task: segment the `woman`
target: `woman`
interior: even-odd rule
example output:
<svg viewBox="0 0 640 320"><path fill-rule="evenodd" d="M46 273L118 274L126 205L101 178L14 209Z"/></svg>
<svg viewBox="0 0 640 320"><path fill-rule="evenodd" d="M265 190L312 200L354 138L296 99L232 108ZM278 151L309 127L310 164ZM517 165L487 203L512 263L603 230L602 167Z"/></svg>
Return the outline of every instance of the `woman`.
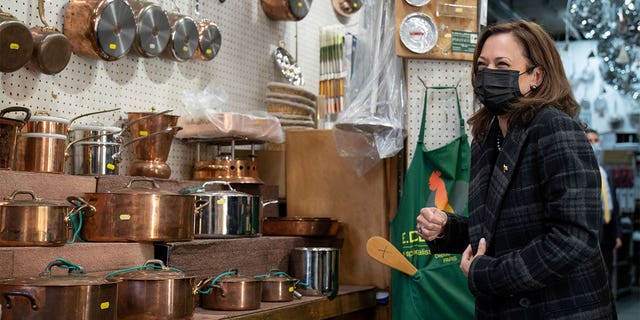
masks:
<svg viewBox="0 0 640 320"><path fill-rule="evenodd" d="M598 231L601 223L600 176L597 162L582 129L572 118L580 108L574 99L554 42L538 24L520 21L488 27L481 35L474 53L472 80L477 97L483 105L469 120L473 135L468 218L447 213L434 208L422 208L417 219L417 231L427 242L433 253L463 253L460 267L468 278L468 285L476 300L476 319L616 319L613 298L598 244Z"/></svg>

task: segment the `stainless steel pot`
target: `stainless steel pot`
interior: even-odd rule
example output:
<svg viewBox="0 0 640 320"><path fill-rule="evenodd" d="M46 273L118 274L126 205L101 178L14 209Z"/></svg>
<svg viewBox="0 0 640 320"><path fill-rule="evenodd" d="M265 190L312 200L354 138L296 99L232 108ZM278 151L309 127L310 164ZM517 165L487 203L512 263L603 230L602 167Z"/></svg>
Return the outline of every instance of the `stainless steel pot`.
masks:
<svg viewBox="0 0 640 320"><path fill-rule="evenodd" d="M259 197L237 191L227 182L221 181L210 181L204 183L201 188L191 189L184 189L180 192L187 194L191 193L196 200L209 203L195 216L194 235L198 238L236 237L249 236L254 236L259 234L260 226L260 202ZM206 187L210 185L224 185L228 190L207 191Z"/></svg>
<svg viewBox="0 0 640 320"><path fill-rule="evenodd" d="M10 107L0 110L0 169L12 169L14 166L14 162L18 135L24 125L29 121L31 114L29 108L19 107ZM20 120L4 117L5 114L11 112L24 112L25 114L24 118Z"/></svg>
<svg viewBox="0 0 640 320"><path fill-rule="evenodd" d="M199 284L201 302L201 306L206 309L225 310L250 310L259 309L262 295L262 281L251 277L237 275L237 271L231 271L205 280Z"/></svg>
<svg viewBox="0 0 640 320"><path fill-rule="evenodd" d="M62 246L67 242L68 228L66 218L68 211L68 206L63 205L59 205L39 199L32 191L17 190L12 193L10 197L0 202L0 246ZM18 199L18 195L26 195L31 196L27 199Z"/></svg>
<svg viewBox="0 0 640 320"><path fill-rule="evenodd" d="M143 242L162 242L185 241L193 240L194 212L207 204L202 202L197 209L194 197L161 190L155 180L140 178L132 178L125 188L111 192L85 193L85 198L69 197L68 200L72 203L78 202L89 205L94 208L83 215L83 224L80 234L82 238L88 241L109 242L124 242L128 241ZM133 186L134 182L151 184L151 187Z"/></svg>
<svg viewBox="0 0 640 320"><path fill-rule="evenodd" d="M2 44L0 47L0 72L14 72L21 68L30 60L33 49L33 39L30 31L24 23L18 20L12 15L6 12L0 11L0 39L2 39Z"/></svg>
<svg viewBox="0 0 640 320"><path fill-rule="evenodd" d="M2 320L93 320L97 319L104 320L116 320L117 312L117 300L118 284L114 282L109 282L101 277L90 276L86 274L83 268L62 259L58 259L48 264L44 271L38 277L16 278L0 280L0 293L3 297L2 310ZM53 275L51 270L53 266L69 269L68 275L61 276Z"/></svg>
<svg viewBox="0 0 640 320"><path fill-rule="evenodd" d="M186 276L182 271L167 266L160 260L147 260L143 266L118 271L105 275L106 279L120 280L118 287L118 320L184 320L192 318L196 304L197 292L195 277Z"/></svg>
<svg viewBox="0 0 640 320"><path fill-rule="evenodd" d="M73 141L68 143L65 150L65 157L72 156L72 173L78 175L118 175L118 165L114 157L118 152L121 144L115 141L114 135L120 132L122 128L116 127L97 125L75 125L70 128L70 136Z"/></svg>
<svg viewBox="0 0 640 320"><path fill-rule="evenodd" d="M299 247L292 250L290 259L292 274L302 282L306 283L307 287L299 290L301 294L307 296L324 296L335 297L339 289L339 254L340 250L338 248L320 247Z"/></svg>

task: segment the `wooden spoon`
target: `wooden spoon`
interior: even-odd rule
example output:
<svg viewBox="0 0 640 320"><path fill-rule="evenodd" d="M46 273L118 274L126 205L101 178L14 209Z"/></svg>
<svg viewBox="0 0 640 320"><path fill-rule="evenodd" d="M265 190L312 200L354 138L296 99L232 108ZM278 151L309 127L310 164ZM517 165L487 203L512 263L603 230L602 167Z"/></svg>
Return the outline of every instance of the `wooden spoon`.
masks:
<svg viewBox="0 0 640 320"><path fill-rule="evenodd" d="M387 240L379 236L372 236L367 242L366 249L368 254L377 261L393 268L410 276L412 276L417 272L417 268L407 259L403 255L396 247Z"/></svg>

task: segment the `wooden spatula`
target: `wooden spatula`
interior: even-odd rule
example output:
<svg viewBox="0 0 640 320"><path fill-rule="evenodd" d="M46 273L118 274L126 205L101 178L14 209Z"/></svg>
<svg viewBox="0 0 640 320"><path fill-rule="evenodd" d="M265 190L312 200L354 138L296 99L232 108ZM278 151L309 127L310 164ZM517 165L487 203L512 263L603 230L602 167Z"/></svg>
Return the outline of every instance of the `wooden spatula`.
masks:
<svg viewBox="0 0 640 320"><path fill-rule="evenodd" d="M397 248L387 240L379 236L372 236L367 242L366 248L368 255L381 263L391 267L412 277L417 271L417 268L408 260L407 260Z"/></svg>

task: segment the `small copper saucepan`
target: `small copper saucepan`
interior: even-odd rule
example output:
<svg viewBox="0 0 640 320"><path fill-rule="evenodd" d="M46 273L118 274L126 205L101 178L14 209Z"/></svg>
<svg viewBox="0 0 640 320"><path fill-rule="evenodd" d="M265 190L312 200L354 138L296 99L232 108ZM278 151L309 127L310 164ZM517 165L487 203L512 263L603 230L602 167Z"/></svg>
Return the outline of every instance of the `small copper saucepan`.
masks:
<svg viewBox="0 0 640 320"><path fill-rule="evenodd" d="M221 45L221 34L217 24L210 20L205 18L199 18L199 11L200 1L196 0L195 4L196 6L196 23L198 27L199 39L197 51L195 55L198 59L206 61L212 60L219 52Z"/></svg>
<svg viewBox="0 0 640 320"><path fill-rule="evenodd" d="M33 49L33 39L31 33L24 23L18 20L13 15L0 11L0 37L1 41L0 52L0 72L8 73L16 71L23 67L30 60Z"/></svg>
<svg viewBox="0 0 640 320"><path fill-rule="evenodd" d="M159 56L166 48L168 44L170 36L170 26L169 18L165 10L155 3L146 1L131 1L131 5L133 9L136 20L137 31L132 52L137 55L148 58Z"/></svg>
<svg viewBox="0 0 640 320"><path fill-rule="evenodd" d="M38 0L38 11L40 19L44 26L35 26L30 29L33 39L34 46L31 60L29 66L45 74L56 74L63 70L67 65L70 59L72 52L71 45L69 39L56 28L48 25L44 16L44 0Z"/></svg>
<svg viewBox="0 0 640 320"><path fill-rule="evenodd" d="M179 13L174 12L168 14L169 16L171 28L169 44L162 55L166 58L180 62L186 61L192 58L195 54L199 44L199 36L197 24L193 18Z"/></svg>

